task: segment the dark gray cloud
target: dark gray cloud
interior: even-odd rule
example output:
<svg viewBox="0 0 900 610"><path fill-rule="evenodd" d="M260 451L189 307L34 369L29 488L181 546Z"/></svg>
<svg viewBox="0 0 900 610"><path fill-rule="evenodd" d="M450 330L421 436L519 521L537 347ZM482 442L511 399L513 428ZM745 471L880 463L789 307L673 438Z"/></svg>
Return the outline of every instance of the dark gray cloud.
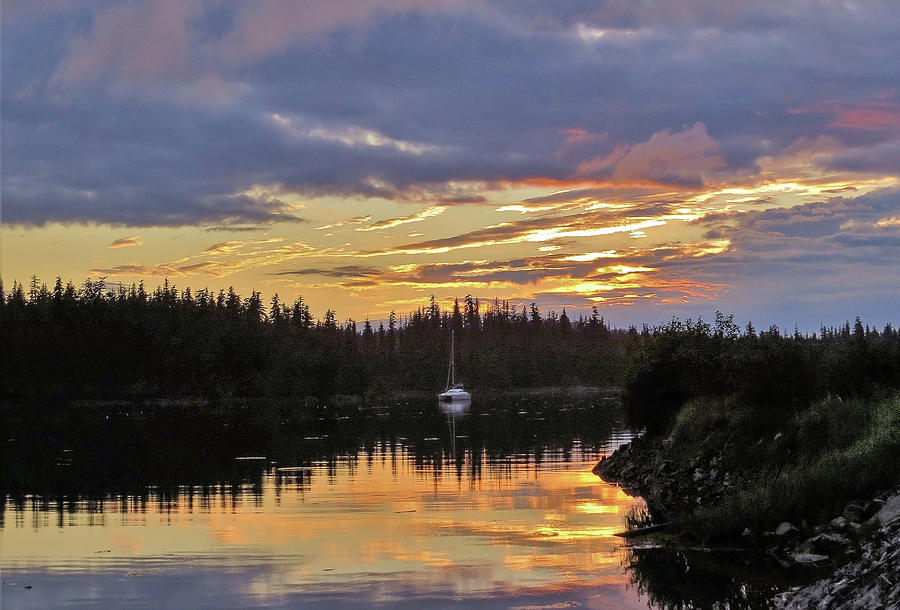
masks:
<svg viewBox="0 0 900 610"><path fill-rule="evenodd" d="M356 278L382 275L383 271L373 267L351 265L349 266L339 266L332 269L310 268L282 271L273 273L273 275L295 275L300 276L317 275L340 278Z"/></svg>
<svg viewBox="0 0 900 610"><path fill-rule="evenodd" d="M352 11L331 4L270 3L254 14L239 3L186 1L182 3L52 3L38 10L19 2L6 3L2 35L3 181L4 221L28 226L50 222L98 222L124 225L257 224L297 220L295 212L279 201L238 195L256 184L275 185L302 193L420 198L433 190L436 202L477 201L477 194L446 195L447 182L518 180L531 177L568 180L583 162L628 150L633 154L627 175L635 178L634 155L658 133L681 134L701 123L722 162L706 160L705 170L754 171L757 157L774 154L798 138L831 134L848 147L829 161L835 168L892 171L900 161L900 136L890 121L900 102L896 60L900 53L900 4L884 0L853 6L792 1L739 3L666 1L650 5L625 1L542 3L500 1L484 3L367 2ZM648 176L665 181L697 181L702 175L671 166ZM574 129L595 135L565 149Z"/></svg>
<svg viewBox="0 0 900 610"><path fill-rule="evenodd" d="M884 220L900 215L900 189L889 188L874 191L868 194L853 198L835 197L828 200L784 208L771 208L766 210L732 214L712 214L700 220L701 224L731 220L732 233L739 235L754 233L768 234L774 237L824 237L838 234L873 230L872 225Z"/></svg>
<svg viewBox="0 0 900 610"><path fill-rule="evenodd" d="M257 226L236 226L214 226L206 228L206 232L259 232L264 231L267 227Z"/></svg>
<svg viewBox="0 0 900 610"><path fill-rule="evenodd" d="M783 209L773 209L709 217L700 222L714 224L716 233L731 241L727 252L716 256L660 261L654 265L666 273L678 273L699 281L721 281L726 277L731 285L718 297L719 308L774 321L789 329L798 321L808 326L812 319L831 324L842 321L835 316L862 315L880 325L896 317L896 305L900 300L900 201L900 188L878 190L856 198L838 198Z"/></svg>

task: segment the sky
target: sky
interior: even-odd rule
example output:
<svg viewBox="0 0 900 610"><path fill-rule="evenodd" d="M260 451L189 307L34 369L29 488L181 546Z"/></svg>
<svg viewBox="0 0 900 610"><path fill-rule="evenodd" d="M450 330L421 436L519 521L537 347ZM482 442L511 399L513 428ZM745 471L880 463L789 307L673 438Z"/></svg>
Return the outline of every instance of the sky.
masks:
<svg viewBox="0 0 900 610"><path fill-rule="evenodd" d="M216 290L232 286L245 297L253 290L290 302L301 295L316 316L334 308L339 319L384 319L392 309L402 316L435 298L445 307L469 294L487 302L497 298L578 315L595 307L616 326L725 312L744 322L812 330L856 317L876 325L900 319L900 2L894 0L830 1L603 0L538 2L531 0L361 0L354 2L191 0L125 1L3 0L0 51L2 138L2 275L4 282L96 279Z"/></svg>

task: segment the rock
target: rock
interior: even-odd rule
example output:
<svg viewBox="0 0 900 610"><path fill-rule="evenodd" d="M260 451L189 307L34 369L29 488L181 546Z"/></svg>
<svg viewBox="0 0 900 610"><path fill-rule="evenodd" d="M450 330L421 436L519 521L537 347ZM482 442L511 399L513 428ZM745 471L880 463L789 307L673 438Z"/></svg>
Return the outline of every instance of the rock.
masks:
<svg viewBox="0 0 900 610"><path fill-rule="evenodd" d="M829 521L829 525L832 529L839 530L843 530L846 528L848 523L847 519L842 516L834 518L830 523Z"/></svg>
<svg viewBox="0 0 900 610"><path fill-rule="evenodd" d="M799 590L792 590L781 594L772 600L776 608L792 608L851 609L868 610L872 608L900 609L900 520L896 516L896 508L890 508L882 515L889 521L875 533L870 533L868 542L857 550L851 547L843 555L844 560L854 558L848 564L826 577ZM816 536L806 542L819 544L845 539L840 534L832 533L827 536ZM885 509L893 498L884 502L869 502L861 505L865 511L870 506ZM803 554L794 555L795 560L802 563ZM849 529L860 528L858 523L849 523ZM894 498L900 497L900 493L895 489ZM806 557L817 555L810 553Z"/></svg>
<svg viewBox="0 0 900 610"><path fill-rule="evenodd" d="M790 533L798 531L797 528L788 522L781 522L777 527L774 532L777 536L784 536Z"/></svg>
<svg viewBox="0 0 900 610"><path fill-rule="evenodd" d="M821 554L809 553L797 553L792 556L795 562L803 564L816 563L822 561L828 560L830 556Z"/></svg>
<svg viewBox="0 0 900 610"><path fill-rule="evenodd" d="M845 508L842 515L848 520L857 522L861 521L865 511L865 507L859 502L853 502L849 503Z"/></svg>
<svg viewBox="0 0 900 610"><path fill-rule="evenodd" d="M900 517L900 494L893 496L887 500L877 513L877 517L881 524L884 526L890 525Z"/></svg>
<svg viewBox="0 0 900 610"><path fill-rule="evenodd" d="M804 548L812 553L825 554L832 554L838 551L844 551L851 544L851 540L845 536L835 533L821 533L811 538L804 543Z"/></svg>

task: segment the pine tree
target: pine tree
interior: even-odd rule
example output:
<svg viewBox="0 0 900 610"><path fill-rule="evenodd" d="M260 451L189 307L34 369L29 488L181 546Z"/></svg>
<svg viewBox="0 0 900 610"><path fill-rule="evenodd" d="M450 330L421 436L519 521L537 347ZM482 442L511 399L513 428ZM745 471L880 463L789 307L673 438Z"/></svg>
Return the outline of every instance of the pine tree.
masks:
<svg viewBox="0 0 900 610"><path fill-rule="evenodd" d="M282 313L281 303L280 303L277 291L273 296L271 300L268 319L277 325L280 325L284 320Z"/></svg>
<svg viewBox="0 0 900 610"><path fill-rule="evenodd" d="M464 317L461 312L458 299L454 299L454 304L451 317L450 322L451 329L458 332L462 330Z"/></svg>
<svg viewBox="0 0 900 610"><path fill-rule="evenodd" d="M571 333L571 324L566 312L564 307L559 319L558 324L560 332L564 335L567 335Z"/></svg>

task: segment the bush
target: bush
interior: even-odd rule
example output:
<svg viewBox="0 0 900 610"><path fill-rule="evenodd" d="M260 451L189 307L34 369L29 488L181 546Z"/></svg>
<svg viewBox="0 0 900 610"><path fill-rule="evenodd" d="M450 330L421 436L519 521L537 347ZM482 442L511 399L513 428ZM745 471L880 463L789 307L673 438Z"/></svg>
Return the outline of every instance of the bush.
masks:
<svg viewBox="0 0 900 610"><path fill-rule="evenodd" d="M894 484L900 479L900 395L876 402L844 401L832 398L821 401L793 421L785 436L792 451L789 464L775 477L761 470L745 488L725 498L718 506L699 509L692 518L713 536L738 534L746 527L753 529L770 528L781 521L803 518L824 519L840 511L849 501L866 497Z"/></svg>

